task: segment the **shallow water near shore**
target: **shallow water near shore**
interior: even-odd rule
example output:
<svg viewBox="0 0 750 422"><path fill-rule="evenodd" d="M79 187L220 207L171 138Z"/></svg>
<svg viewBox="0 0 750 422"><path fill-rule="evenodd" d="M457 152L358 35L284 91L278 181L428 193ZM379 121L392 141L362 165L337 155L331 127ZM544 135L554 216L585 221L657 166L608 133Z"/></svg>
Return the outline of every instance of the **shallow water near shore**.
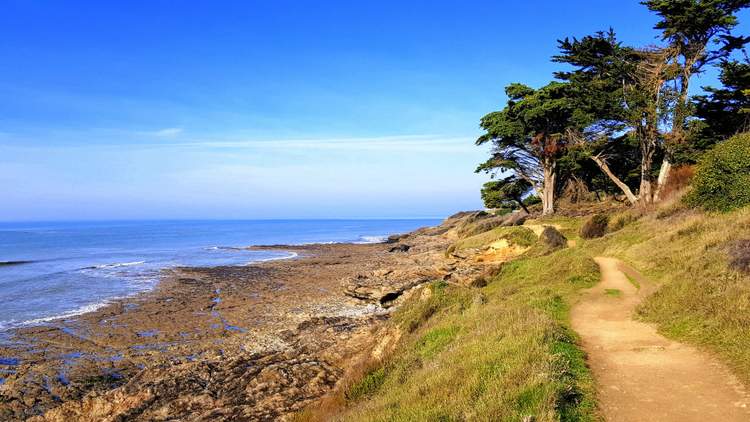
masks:
<svg viewBox="0 0 750 422"><path fill-rule="evenodd" d="M225 265L241 265L261 261L294 257L292 253L280 250L246 250L242 247L257 245L356 242L363 243L381 241L389 234L407 232L423 226L434 225L438 220L429 219L409 220L272 220L240 221L161 221L30 223L0 223L0 300L4 304L0 309L0 330L43 323L56 319L70 317L98 309L113 300L151 289L158 281L161 270L181 266L205 267Z"/></svg>

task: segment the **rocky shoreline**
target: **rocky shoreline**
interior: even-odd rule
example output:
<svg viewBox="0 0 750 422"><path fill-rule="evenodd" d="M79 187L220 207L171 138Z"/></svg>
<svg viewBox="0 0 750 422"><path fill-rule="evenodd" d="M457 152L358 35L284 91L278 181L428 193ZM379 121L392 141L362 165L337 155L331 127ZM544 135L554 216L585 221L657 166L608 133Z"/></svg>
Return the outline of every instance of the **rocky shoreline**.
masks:
<svg viewBox="0 0 750 422"><path fill-rule="evenodd" d="M447 225L390 238L389 243L255 247L261 249L281 249L299 254L296 259L272 261L238 267L183 268L165 273L157 289L77 317L16 330L0 346L0 420L85 420L273 420L298 411L330 391L345 373L348 363L361 354L376 350L383 353L382 337L375 334L392 309L411 288L445 275L438 270L449 242Z"/></svg>

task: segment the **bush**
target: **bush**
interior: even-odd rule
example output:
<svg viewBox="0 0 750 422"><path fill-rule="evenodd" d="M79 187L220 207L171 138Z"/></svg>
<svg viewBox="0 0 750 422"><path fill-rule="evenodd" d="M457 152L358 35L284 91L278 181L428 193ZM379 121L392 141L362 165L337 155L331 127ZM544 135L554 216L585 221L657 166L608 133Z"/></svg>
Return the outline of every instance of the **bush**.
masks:
<svg viewBox="0 0 750 422"><path fill-rule="evenodd" d="M699 164L692 184L693 189L686 198L689 204L693 206L698 206L708 210L721 211L728 211L750 204L750 133L744 133L735 136L717 145L703 156Z"/></svg>
<svg viewBox="0 0 750 422"><path fill-rule="evenodd" d="M605 235L608 227L609 217L605 214L595 214L584 223L580 230L580 236L585 239L589 239L601 237Z"/></svg>
<svg viewBox="0 0 750 422"><path fill-rule="evenodd" d="M608 231L611 232L617 231L632 223L637 220L637 216L630 212L624 212L614 216L608 223Z"/></svg>
<svg viewBox="0 0 750 422"><path fill-rule="evenodd" d="M679 196L690 185L695 174L695 170L694 166L688 165L681 165L673 168L670 172L666 183L662 189L660 195L660 200L664 201Z"/></svg>

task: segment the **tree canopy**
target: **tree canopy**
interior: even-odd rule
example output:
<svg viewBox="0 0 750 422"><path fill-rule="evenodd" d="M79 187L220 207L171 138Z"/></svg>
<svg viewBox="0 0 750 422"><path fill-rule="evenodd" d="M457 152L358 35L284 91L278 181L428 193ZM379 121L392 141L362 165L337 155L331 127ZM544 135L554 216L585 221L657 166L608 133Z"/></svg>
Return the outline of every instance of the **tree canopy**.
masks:
<svg viewBox="0 0 750 422"><path fill-rule="evenodd" d="M620 42L612 28L579 38L564 38L558 41L559 53L551 59L565 67L553 74L555 80L537 89L515 82L506 87L507 103L502 110L489 113L481 119L480 126L485 132L475 143L493 145L490 158L476 170L526 181L542 200L544 214L554 212L554 201L565 181L574 180L597 192L618 192L632 204L647 205L660 200L661 191L669 176L673 163L693 163L709 146L747 128L750 121L750 61L744 54L744 47L750 38L732 33L738 23L737 12L750 5L750 0L649 0L640 2L660 18L654 28L661 31L662 45L642 47L627 46ZM704 87L704 94L694 97L689 96L690 80L710 64L720 68L722 88ZM505 179L484 187L483 194L499 189L511 181ZM737 51L743 51L743 61L735 58Z"/></svg>

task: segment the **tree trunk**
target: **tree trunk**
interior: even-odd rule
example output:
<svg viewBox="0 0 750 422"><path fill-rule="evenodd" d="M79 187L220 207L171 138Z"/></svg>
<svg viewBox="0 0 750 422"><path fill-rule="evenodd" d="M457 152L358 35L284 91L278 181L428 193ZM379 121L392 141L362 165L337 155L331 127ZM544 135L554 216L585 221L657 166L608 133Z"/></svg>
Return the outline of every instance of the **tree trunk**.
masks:
<svg viewBox="0 0 750 422"><path fill-rule="evenodd" d="M517 198L516 201L523 210L528 214L530 214L530 212L529 210L523 202L523 198Z"/></svg>
<svg viewBox="0 0 750 422"><path fill-rule="evenodd" d="M556 182L556 161L551 159L545 159L543 162L543 173L544 181L543 179L542 200L543 210L542 215L547 215L555 213L554 212L555 182Z"/></svg>
<svg viewBox="0 0 750 422"><path fill-rule="evenodd" d="M688 116L689 104L689 88L694 64L697 58L686 58L681 77L680 94L675 109L671 132L668 138L667 146L665 145L666 154L660 168L655 191L653 195L653 202L657 202L661 199L664 187L668 180L672 165L669 159L674 146L685 141L684 127Z"/></svg>
<svg viewBox="0 0 750 422"><path fill-rule="evenodd" d="M654 202L658 202L661 198L663 189L667 182L671 171L672 166L666 156L662 162L660 170L657 181L657 185L655 193L653 198Z"/></svg>
<svg viewBox="0 0 750 422"><path fill-rule="evenodd" d="M629 202L633 205L637 204L638 199L632 192L629 186L620 180L611 170L605 160L598 156L591 156L592 159L608 177L613 183L615 183L625 195Z"/></svg>
<svg viewBox="0 0 750 422"><path fill-rule="evenodd" d="M650 205L653 201L651 173L653 162L653 156L656 148L655 141L646 140L642 146L641 175L639 193L640 205L645 206Z"/></svg>

